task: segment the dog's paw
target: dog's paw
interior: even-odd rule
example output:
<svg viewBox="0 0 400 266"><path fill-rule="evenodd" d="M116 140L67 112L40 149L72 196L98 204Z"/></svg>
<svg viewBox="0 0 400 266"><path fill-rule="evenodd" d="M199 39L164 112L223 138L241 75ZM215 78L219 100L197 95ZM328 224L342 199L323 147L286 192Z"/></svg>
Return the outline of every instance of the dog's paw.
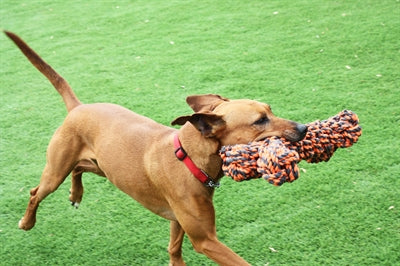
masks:
<svg viewBox="0 0 400 266"><path fill-rule="evenodd" d="M21 218L18 223L18 227L21 229L26 231L31 229L34 225L34 222L31 224L25 222L24 218Z"/></svg>
<svg viewBox="0 0 400 266"><path fill-rule="evenodd" d="M77 202L72 202L71 200L71 204L74 208L78 209L79 206L81 204Z"/></svg>
<svg viewBox="0 0 400 266"><path fill-rule="evenodd" d="M23 226L23 218L21 218L18 223L18 227L21 229L25 228Z"/></svg>

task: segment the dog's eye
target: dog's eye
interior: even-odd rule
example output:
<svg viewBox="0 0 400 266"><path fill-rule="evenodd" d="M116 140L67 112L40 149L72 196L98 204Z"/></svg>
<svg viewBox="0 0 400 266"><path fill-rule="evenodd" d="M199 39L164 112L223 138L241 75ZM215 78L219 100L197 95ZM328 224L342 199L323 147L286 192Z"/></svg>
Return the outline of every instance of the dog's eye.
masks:
<svg viewBox="0 0 400 266"><path fill-rule="evenodd" d="M263 117L254 122L254 125L261 125L265 124L270 120L266 117Z"/></svg>

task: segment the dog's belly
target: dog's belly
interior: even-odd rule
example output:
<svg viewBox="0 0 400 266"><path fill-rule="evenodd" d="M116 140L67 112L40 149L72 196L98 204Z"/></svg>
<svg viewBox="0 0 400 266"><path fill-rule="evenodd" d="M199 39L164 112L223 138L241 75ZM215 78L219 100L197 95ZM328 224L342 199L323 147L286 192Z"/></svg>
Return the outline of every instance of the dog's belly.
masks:
<svg viewBox="0 0 400 266"><path fill-rule="evenodd" d="M121 165L118 171L110 170L106 167L100 169L105 169L103 171L108 179L117 187L122 191L137 201L146 208L154 213L163 217L170 220L175 220L174 214L168 202L161 191L150 180L145 174L138 171L127 165ZM101 159L99 163L101 166Z"/></svg>

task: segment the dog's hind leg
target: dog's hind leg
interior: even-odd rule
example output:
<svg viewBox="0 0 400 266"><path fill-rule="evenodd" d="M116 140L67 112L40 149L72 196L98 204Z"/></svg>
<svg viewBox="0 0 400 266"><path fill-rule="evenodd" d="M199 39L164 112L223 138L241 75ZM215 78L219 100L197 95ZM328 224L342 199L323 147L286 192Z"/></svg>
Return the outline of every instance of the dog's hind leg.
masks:
<svg viewBox="0 0 400 266"><path fill-rule="evenodd" d="M186 265L183 260L182 255L182 245L183 239L185 232L177 221L171 221L170 226L170 241L168 249L168 251L170 255L170 261L169 265L172 266L177 266Z"/></svg>
<svg viewBox="0 0 400 266"><path fill-rule="evenodd" d="M61 174L54 172L51 166L47 164L43 172L40 183L37 187L33 188L30 192L30 199L25 213L23 217L19 222L19 228L25 230L29 230L35 225L36 219L36 212L40 202L47 196L51 193L54 192L65 179L68 173Z"/></svg>
<svg viewBox="0 0 400 266"><path fill-rule="evenodd" d="M77 171L75 168L72 172L71 177L71 186L69 199L71 203L71 205L75 207L76 208L78 208L82 199L84 190L83 188L82 179L82 175L83 171Z"/></svg>
<svg viewBox="0 0 400 266"><path fill-rule="evenodd" d="M79 145L78 141L73 139L73 137L64 135L61 130L56 131L47 149L47 162L42 174L39 185L30 191L30 199L25 214L19 223L19 228L25 230L29 230L35 225L37 208L42 200L51 193L55 191L74 168L78 161L77 159L79 155Z"/></svg>
<svg viewBox="0 0 400 266"><path fill-rule="evenodd" d="M82 200L84 190L82 182L82 174L85 172L91 172L101 176L105 176L105 175L100 169L97 164L97 161L94 159L84 159L79 161L77 165L74 168L72 172L71 181L70 197L69 198L72 205L76 208L78 208L80 203Z"/></svg>

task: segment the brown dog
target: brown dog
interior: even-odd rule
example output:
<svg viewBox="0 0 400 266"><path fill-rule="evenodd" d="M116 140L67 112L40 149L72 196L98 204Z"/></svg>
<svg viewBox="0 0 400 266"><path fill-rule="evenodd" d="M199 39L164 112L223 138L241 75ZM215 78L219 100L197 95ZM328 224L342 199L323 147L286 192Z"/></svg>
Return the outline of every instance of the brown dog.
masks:
<svg viewBox="0 0 400 266"><path fill-rule="evenodd" d="M61 95L69 112L60 128L54 134L47 149L47 161L39 185L30 191L31 195L26 212L19 224L20 229L29 230L35 225L36 211L40 202L51 193L72 173L71 201L76 207L81 202L83 191L81 179L83 172L92 172L108 178L112 183L153 212L171 221L169 250L170 258L170 265L184 265L181 253L183 235L187 234L195 250L205 255L221 265L247 265L249 264L218 240L216 234L214 209L212 199L215 185L222 176L221 161L218 152L221 146L250 142L272 136L281 136L293 141L301 140L305 135L307 126L275 117L267 104L249 100L229 100L216 95L204 95L188 96L187 102L195 113L191 115L179 117L172 122L173 125L184 125L178 130L162 125L115 104L81 104L66 81L48 65L25 43L17 36L10 32L5 32L14 42L37 69L45 75Z"/></svg>

